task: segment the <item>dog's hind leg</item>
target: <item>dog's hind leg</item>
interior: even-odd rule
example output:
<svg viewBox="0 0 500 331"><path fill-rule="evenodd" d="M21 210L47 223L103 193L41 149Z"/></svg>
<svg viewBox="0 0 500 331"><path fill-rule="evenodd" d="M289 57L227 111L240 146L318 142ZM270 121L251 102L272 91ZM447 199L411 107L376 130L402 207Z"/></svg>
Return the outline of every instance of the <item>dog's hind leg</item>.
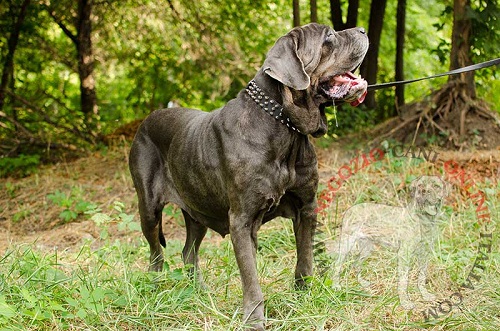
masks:
<svg viewBox="0 0 500 331"><path fill-rule="evenodd" d="M164 262L162 248L161 246L165 246L165 239L162 230L162 211L165 204L165 182L162 171L163 163L159 150L148 137L140 132L138 132L131 147L129 162L129 166L132 177L138 196L138 204L142 231L150 246L150 260L149 271L162 271Z"/></svg>
<svg viewBox="0 0 500 331"><path fill-rule="evenodd" d="M340 278L342 270L343 264L348 256L350 252L353 248L357 240L358 239L354 236L346 234L341 234L341 238L339 244L338 258L335 265L335 269L333 277L333 285L336 289L341 287L340 282Z"/></svg>
<svg viewBox="0 0 500 331"><path fill-rule="evenodd" d="M422 297L426 301L432 301L436 300L436 295L429 292L426 288L427 275L428 267L429 255L428 251L423 250L417 251L418 255L417 256L418 274L417 285Z"/></svg>
<svg viewBox="0 0 500 331"><path fill-rule="evenodd" d="M195 279L199 284L203 284L202 281L201 275L198 268L198 253L200 245L207 231L207 227L199 223L190 216L186 211L182 210L183 215L185 220L186 228L186 238L185 245L182 252L183 260L185 265L190 265L189 272L190 276L195 278Z"/></svg>
<svg viewBox="0 0 500 331"><path fill-rule="evenodd" d="M164 260L162 246L165 247L165 239L162 230L162 215L163 205L160 205L148 208L145 203L139 202L139 210L141 217L141 227L144 235L150 246L150 260L149 271L155 271L159 272L162 271Z"/></svg>
<svg viewBox="0 0 500 331"><path fill-rule="evenodd" d="M367 257L369 257L374 247L373 242L369 239L364 238L366 239L362 239L358 240L358 246L359 256L357 260L356 261L357 277L358 281L361 286L366 288L370 286L371 285L370 281L367 280L362 277L363 262L365 261Z"/></svg>
<svg viewBox="0 0 500 331"><path fill-rule="evenodd" d="M415 304L410 300L408 293L408 288L410 265L410 258L405 249L400 248L398 252L398 292L400 303L403 308L407 310L411 310L415 308Z"/></svg>

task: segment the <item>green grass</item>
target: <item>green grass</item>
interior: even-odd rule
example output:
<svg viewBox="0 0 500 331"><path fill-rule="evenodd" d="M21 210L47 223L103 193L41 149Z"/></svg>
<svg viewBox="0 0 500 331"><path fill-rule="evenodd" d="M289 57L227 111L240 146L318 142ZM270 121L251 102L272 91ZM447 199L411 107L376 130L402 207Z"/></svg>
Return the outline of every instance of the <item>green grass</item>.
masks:
<svg viewBox="0 0 500 331"><path fill-rule="evenodd" d="M88 242L75 250L53 251L41 250L35 243L28 245L12 245L0 259L0 330L242 330L241 313L242 292L238 271L229 237L221 241L209 238L202 245L200 256L201 270L208 290L201 290L187 277L181 262L182 239L168 240L166 251L165 272L158 274L146 272L149 249L134 221L122 211L123 204L116 203L111 213L94 212L92 216L102 231L99 246ZM400 308L396 288L394 255L386 251L378 251L367 262L368 278L375 284L368 291L358 285L353 273L346 272L342 279L346 286L339 290L334 289L329 277L312 278L309 291L295 291L292 280L295 264L295 245L291 222L287 220L276 220L264 226L259 234L258 268L265 299L268 330L498 330L500 326L500 267L499 244L495 235L492 248L473 290L465 291L461 305L426 322L421 312L431 304L420 303L419 309L408 312ZM447 203L445 220L440 225L438 244L429 268L429 288L444 301L466 279L476 257L480 231L470 202L456 190ZM417 162L388 159L373 165L352 177L330 207L323 222L325 235L335 237L340 213L353 203L363 201L394 203L403 199L404 185L421 172L439 172L438 168ZM487 198L493 221L498 219L498 185L487 182L477 185L488 192ZM110 222L117 223L121 231L128 231L129 235L118 240L107 234ZM410 287L411 298L419 299L414 285Z"/></svg>

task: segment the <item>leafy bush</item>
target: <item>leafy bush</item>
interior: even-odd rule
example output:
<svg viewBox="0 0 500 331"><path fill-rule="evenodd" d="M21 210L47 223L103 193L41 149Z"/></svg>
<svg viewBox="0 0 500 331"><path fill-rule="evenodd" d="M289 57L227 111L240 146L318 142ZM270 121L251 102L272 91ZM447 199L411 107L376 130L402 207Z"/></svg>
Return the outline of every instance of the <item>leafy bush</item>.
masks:
<svg viewBox="0 0 500 331"><path fill-rule="evenodd" d="M14 176L15 177L24 177L35 172L40 163L40 156L36 154L32 155L27 155L21 154L16 157L0 157L0 177Z"/></svg>
<svg viewBox="0 0 500 331"><path fill-rule="evenodd" d="M89 211L94 210L98 207L94 204L81 199L81 190L74 188L69 195L57 189L54 193L47 195L47 199L53 203L63 208L59 216L64 222L69 222L77 219L81 215Z"/></svg>
<svg viewBox="0 0 500 331"><path fill-rule="evenodd" d="M370 110L363 106L354 107L345 104L338 106L336 112L333 107L326 108L326 115L328 123L328 135L333 136L342 136L350 133L359 131L372 126L376 123L375 110Z"/></svg>

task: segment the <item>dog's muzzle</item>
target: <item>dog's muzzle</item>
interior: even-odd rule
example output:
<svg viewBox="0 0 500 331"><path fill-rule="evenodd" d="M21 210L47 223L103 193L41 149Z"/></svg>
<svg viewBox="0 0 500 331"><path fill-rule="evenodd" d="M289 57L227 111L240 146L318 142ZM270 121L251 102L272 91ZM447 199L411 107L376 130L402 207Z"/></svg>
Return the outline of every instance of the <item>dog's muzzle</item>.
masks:
<svg viewBox="0 0 500 331"><path fill-rule="evenodd" d="M355 107L362 103L366 97L368 84L364 79L356 76L351 72L346 72L346 73L327 78L322 82L320 84L320 89L323 95L329 99L334 101L338 100L348 102Z"/></svg>

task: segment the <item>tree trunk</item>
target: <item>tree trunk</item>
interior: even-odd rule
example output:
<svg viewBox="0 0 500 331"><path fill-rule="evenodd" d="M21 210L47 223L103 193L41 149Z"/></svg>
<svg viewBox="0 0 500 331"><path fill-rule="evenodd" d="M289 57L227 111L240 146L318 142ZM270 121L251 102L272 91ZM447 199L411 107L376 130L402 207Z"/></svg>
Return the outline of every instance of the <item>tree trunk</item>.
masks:
<svg viewBox="0 0 500 331"><path fill-rule="evenodd" d="M98 128L99 122L96 90L95 85L95 81L93 75L94 66L91 37L92 25L91 20L92 4L92 0L78 0L78 15L76 28L77 30L77 44L76 42L78 61L78 69L80 80L81 104L81 109L86 119L86 123L88 127L88 131L92 136L96 136Z"/></svg>
<svg viewBox="0 0 500 331"><path fill-rule="evenodd" d="M312 22L316 22L318 21L317 14L317 1L315 0L310 0L310 21Z"/></svg>
<svg viewBox="0 0 500 331"><path fill-rule="evenodd" d="M405 32L406 4L406 0L398 0L397 11L396 41L396 50L395 73L395 80L398 81L404 80L404 52ZM405 104L405 100L404 85L397 85L396 88L396 103L397 107L401 107Z"/></svg>
<svg viewBox="0 0 500 331"><path fill-rule="evenodd" d="M342 10L340 0L330 0L330 14L333 27L335 30L340 31L345 29L345 27L342 16Z"/></svg>
<svg viewBox="0 0 500 331"><path fill-rule="evenodd" d="M386 4L386 0L372 0L370 11L370 15L368 31L368 36L370 43L369 49L360 69L362 77L363 77L367 80L368 84L375 84L377 79L378 65L378 57L380 41ZM375 95L373 91L367 94L364 104L370 109L374 109L376 105Z"/></svg>
<svg viewBox="0 0 500 331"><path fill-rule="evenodd" d="M293 0L293 26L295 27L300 26L300 7L299 0Z"/></svg>
<svg viewBox="0 0 500 331"><path fill-rule="evenodd" d="M347 15L345 28L352 28L356 26L357 24L358 13L359 5L359 0L349 0L348 12Z"/></svg>
<svg viewBox="0 0 500 331"><path fill-rule="evenodd" d="M341 4L340 0L330 0L330 11L331 19L334 29L338 31L344 30L350 28L355 27L357 23L359 4L359 0L349 0L348 11L347 15L346 22L343 21Z"/></svg>
<svg viewBox="0 0 500 331"><path fill-rule="evenodd" d="M8 46L8 51L6 55L1 78L0 85L0 111L2 111L4 105L6 94L6 90L9 84L9 80L13 77L14 56L17 46L19 39L20 31L23 23L26 16L27 9L30 3L30 0L25 0L22 4L17 18L14 22L12 30L7 42Z"/></svg>
<svg viewBox="0 0 500 331"><path fill-rule="evenodd" d="M450 70L456 69L465 66L471 65L472 63L470 56L470 43L471 29L472 25L471 21L467 16L467 10L470 9L470 0L454 0L453 18L454 18L452 34L452 44L450 58ZM476 95L474 77L474 71L470 72L449 76L449 81L460 81L466 83L466 93L471 97L475 99Z"/></svg>

